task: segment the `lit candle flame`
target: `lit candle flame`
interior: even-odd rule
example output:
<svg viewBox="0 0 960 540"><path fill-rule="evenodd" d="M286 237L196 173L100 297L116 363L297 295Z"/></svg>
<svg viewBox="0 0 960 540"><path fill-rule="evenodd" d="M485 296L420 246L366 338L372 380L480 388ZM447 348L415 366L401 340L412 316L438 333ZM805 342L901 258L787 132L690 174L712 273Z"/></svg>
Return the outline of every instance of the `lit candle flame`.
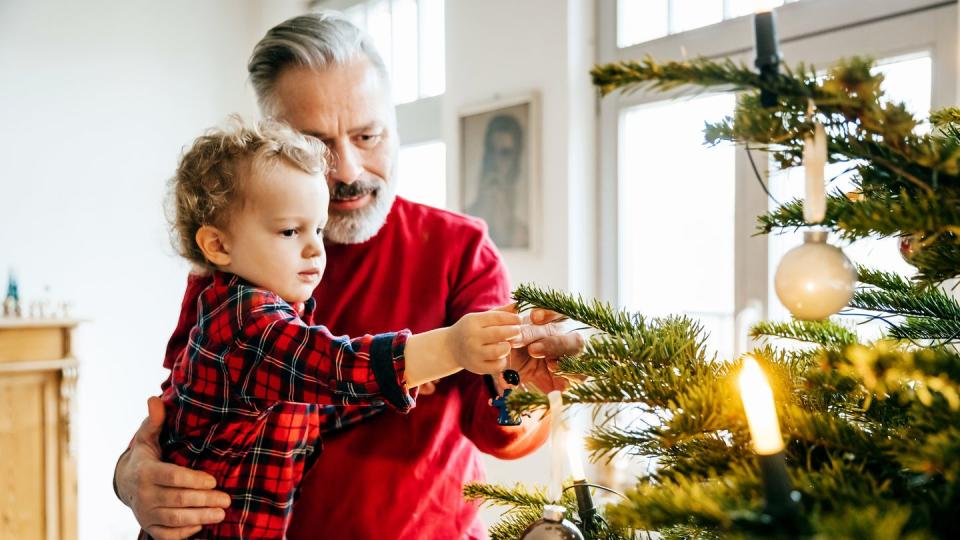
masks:
<svg viewBox="0 0 960 540"><path fill-rule="evenodd" d="M783 450L783 444L771 388L766 377L755 359L750 356L746 356L738 379L739 387L751 434L755 451L762 455L770 455L775 454Z"/></svg>
<svg viewBox="0 0 960 540"><path fill-rule="evenodd" d="M582 459L583 442L575 430L570 430L567 435L567 451L571 475L574 481L586 481L586 476L584 470Z"/></svg>

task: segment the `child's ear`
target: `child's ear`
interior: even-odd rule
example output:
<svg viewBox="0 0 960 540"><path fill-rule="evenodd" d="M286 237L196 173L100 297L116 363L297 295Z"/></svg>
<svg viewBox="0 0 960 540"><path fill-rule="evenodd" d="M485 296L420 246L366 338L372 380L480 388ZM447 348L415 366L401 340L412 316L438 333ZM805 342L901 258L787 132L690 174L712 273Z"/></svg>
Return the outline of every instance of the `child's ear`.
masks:
<svg viewBox="0 0 960 540"><path fill-rule="evenodd" d="M212 226L204 225L199 228L195 236L195 241L207 260L211 263L217 266L226 266L230 264L230 257L228 248L226 244L226 236L224 232L217 228Z"/></svg>

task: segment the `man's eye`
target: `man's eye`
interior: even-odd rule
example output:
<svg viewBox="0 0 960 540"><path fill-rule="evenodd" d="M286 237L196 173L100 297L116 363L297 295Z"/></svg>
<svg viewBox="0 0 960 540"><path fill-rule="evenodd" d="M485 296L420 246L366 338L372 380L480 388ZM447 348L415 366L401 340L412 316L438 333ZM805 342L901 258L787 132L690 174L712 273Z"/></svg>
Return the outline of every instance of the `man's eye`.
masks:
<svg viewBox="0 0 960 540"><path fill-rule="evenodd" d="M285 229L280 232L281 235L285 237L291 238L296 236L297 234L297 229Z"/></svg>
<svg viewBox="0 0 960 540"><path fill-rule="evenodd" d="M357 139L360 144L364 146L371 146L377 144L380 140L383 134L377 133L373 134L363 134L358 136Z"/></svg>

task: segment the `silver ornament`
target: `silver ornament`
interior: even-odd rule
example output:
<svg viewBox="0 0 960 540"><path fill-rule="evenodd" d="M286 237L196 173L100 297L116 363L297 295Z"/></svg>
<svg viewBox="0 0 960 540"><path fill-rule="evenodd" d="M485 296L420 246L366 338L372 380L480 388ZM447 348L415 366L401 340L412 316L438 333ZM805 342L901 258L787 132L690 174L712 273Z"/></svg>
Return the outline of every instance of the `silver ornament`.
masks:
<svg viewBox="0 0 960 540"><path fill-rule="evenodd" d="M533 523L526 529L521 537L521 540L585 540L579 529L571 522L563 518L565 510L564 506L552 505L544 505L543 518Z"/></svg>

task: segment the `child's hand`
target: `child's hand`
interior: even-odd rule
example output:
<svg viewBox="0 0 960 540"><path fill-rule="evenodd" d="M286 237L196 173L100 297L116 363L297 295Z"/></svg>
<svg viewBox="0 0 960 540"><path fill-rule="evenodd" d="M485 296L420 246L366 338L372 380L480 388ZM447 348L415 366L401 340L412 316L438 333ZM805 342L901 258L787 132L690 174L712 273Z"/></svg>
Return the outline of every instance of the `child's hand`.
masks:
<svg viewBox="0 0 960 540"><path fill-rule="evenodd" d="M448 350L457 363L466 370L480 374L496 374L507 368L512 346L511 341L519 339L521 334L520 327L521 319L511 305L497 310L468 314L448 329Z"/></svg>

